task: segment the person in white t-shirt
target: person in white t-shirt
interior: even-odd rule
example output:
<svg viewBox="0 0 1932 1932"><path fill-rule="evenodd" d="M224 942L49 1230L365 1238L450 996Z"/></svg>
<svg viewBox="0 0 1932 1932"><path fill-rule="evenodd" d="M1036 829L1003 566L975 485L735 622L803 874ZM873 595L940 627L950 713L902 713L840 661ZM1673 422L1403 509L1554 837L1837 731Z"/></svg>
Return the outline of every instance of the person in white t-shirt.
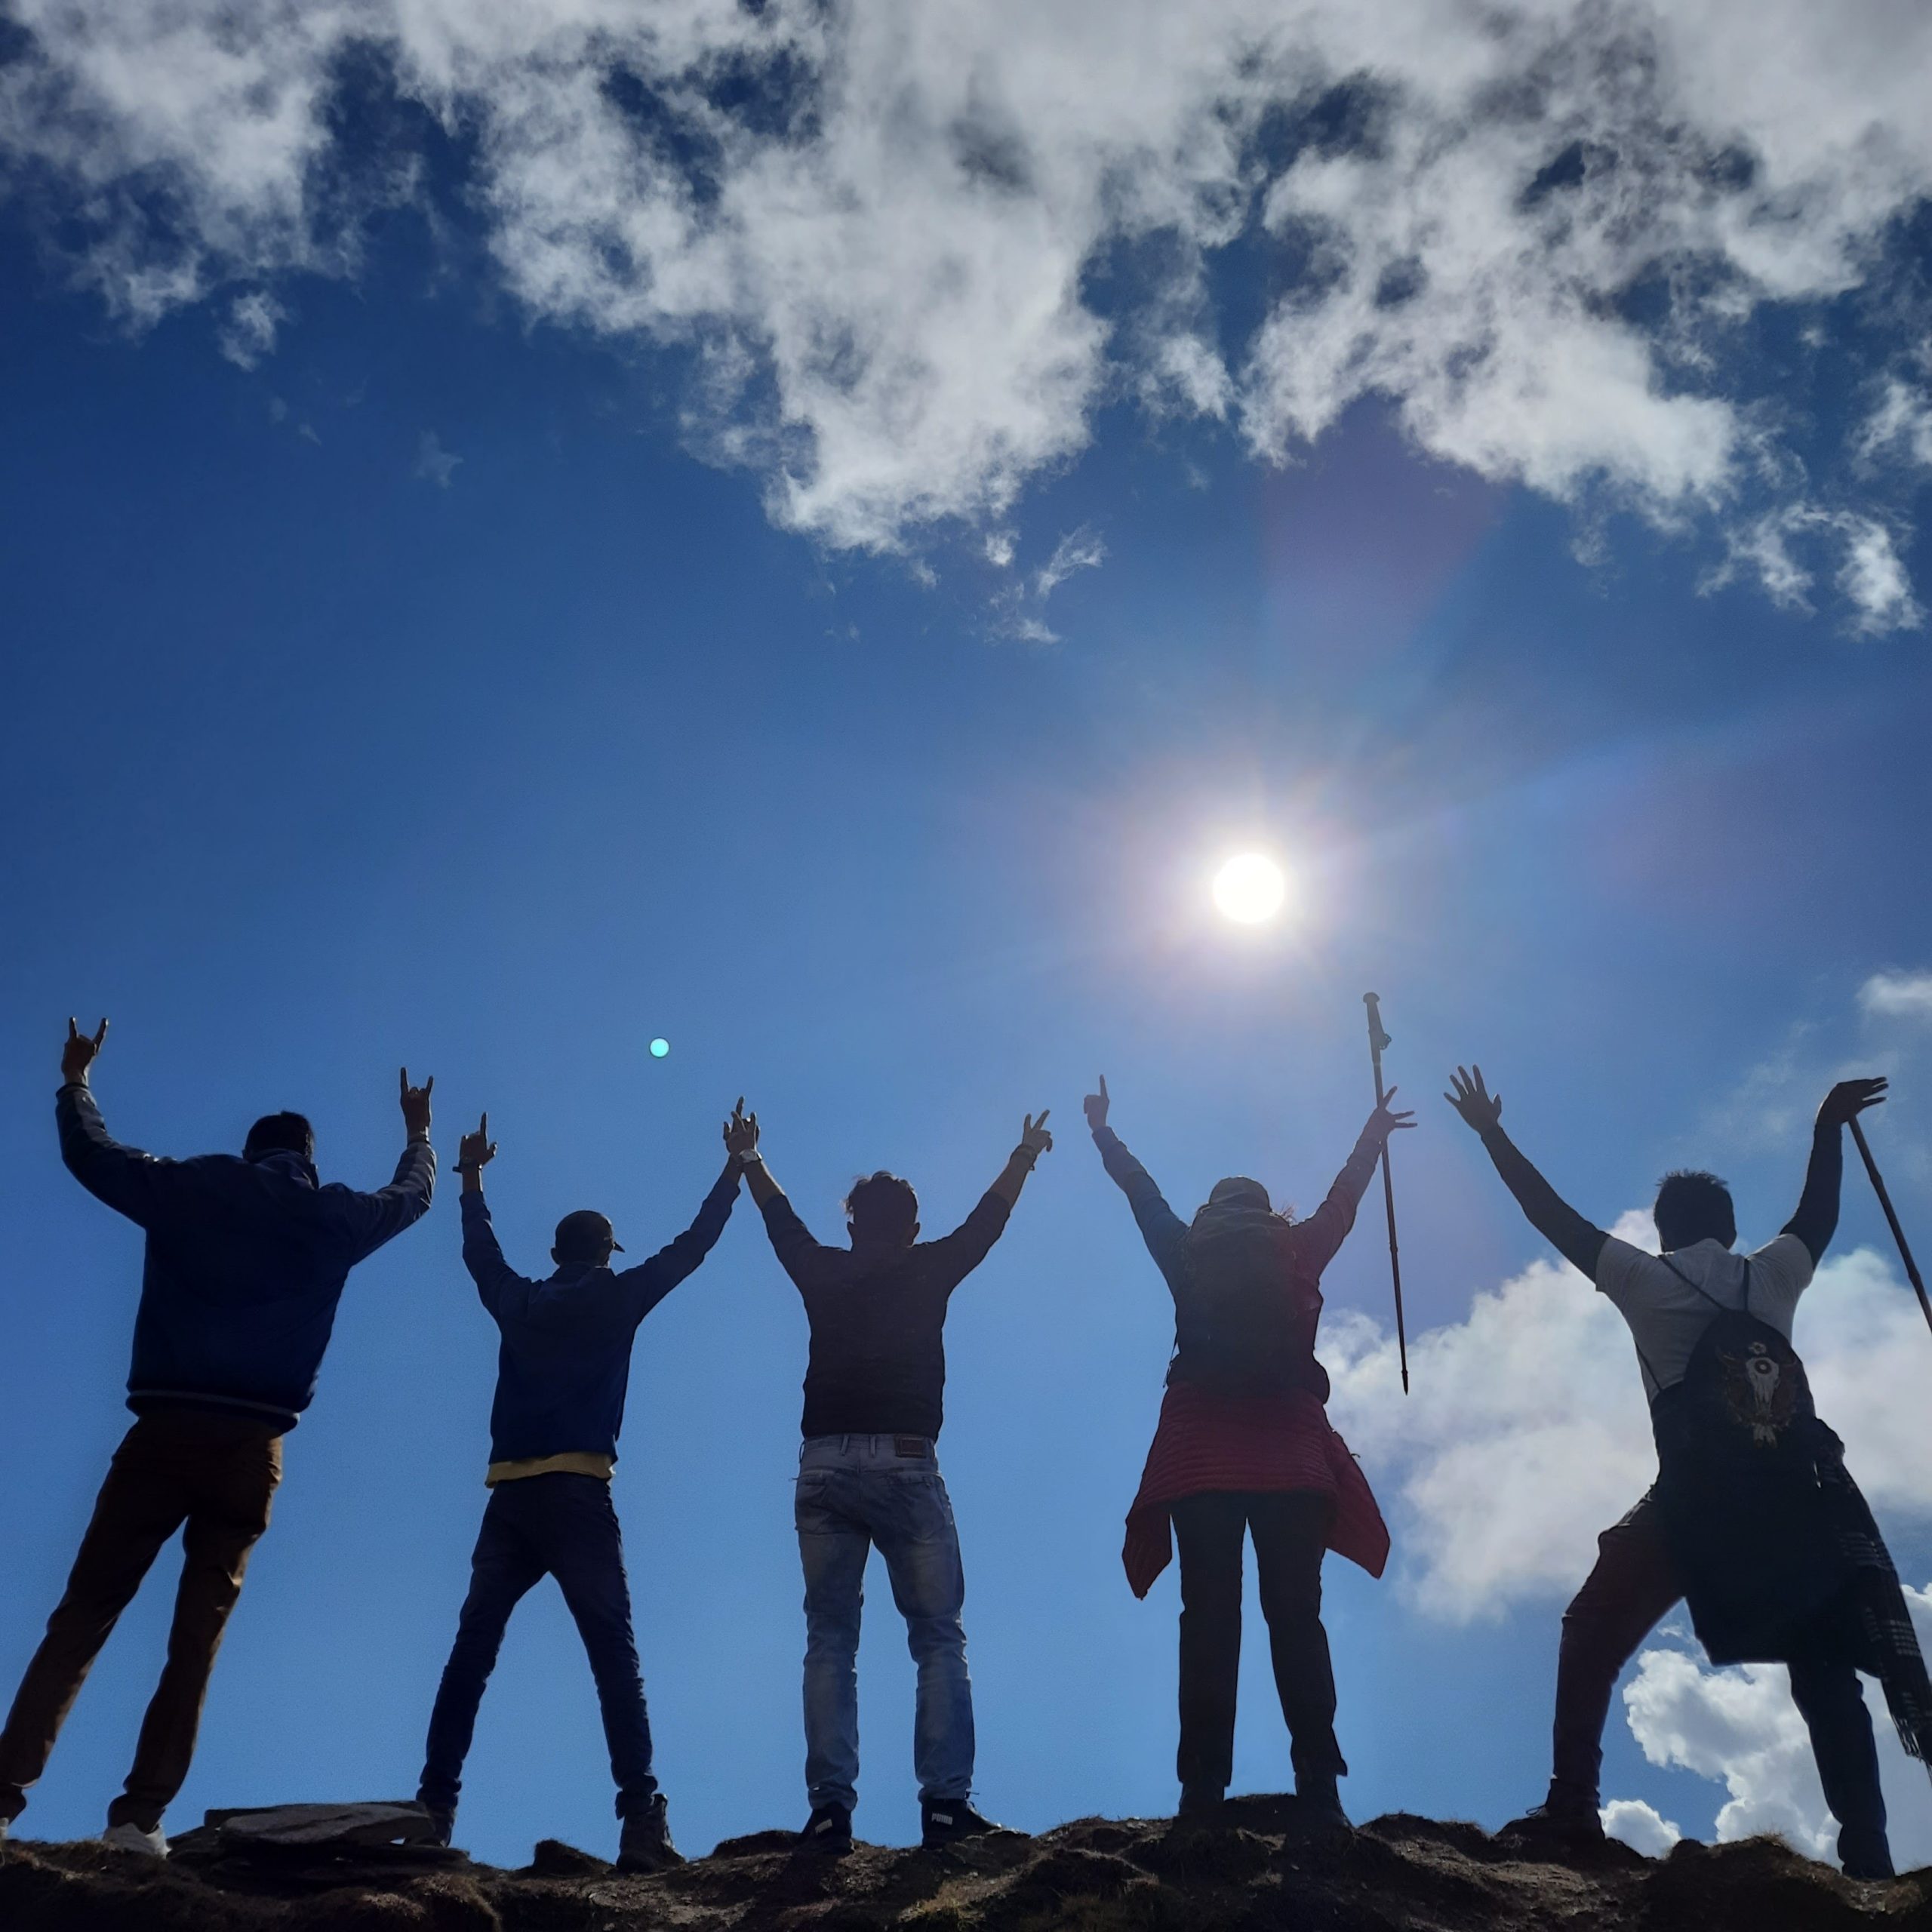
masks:
<svg viewBox="0 0 1932 1932"><path fill-rule="evenodd" d="M1648 1399L1682 1380L1698 1340L1718 1310L1744 1308L1748 1268L1749 1312L1789 1340L1797 1303L1836 1228L1842 1172L1842 1126L1885 1097L1885 1079L1860 1078L1835 1084L1819 1109L1805 1183L1797 1210L1777 1237L1746 1257L1733 1252L1737 1235L1731 1195L1711 1173L1680 1170L1663 1177L1653 1211L1663 1254L1653 1257L1596 1227L1562 1200L1500 1127L1501 1097L1487 1092L1479 1068L1457 1070L1447 1099L1475 1132L1533 1226L1614 1303L1630 1328ZM1552 1781L1546 1801L1505 1831L1566 1847L1602 1840L1598 1805L1602 1733L1617 1680L1646 1636L1683 1595L1651 1491L1599 1540L1599 1561L1565 1614L1558 1666ZM1792 1696L1809 1727L1826 1798L1841 1826L1840 1857L1848 1875L1875 1878L1892 1875L1871 1724L1855 1671L1843 1662L1792 1663Z"/></svg>

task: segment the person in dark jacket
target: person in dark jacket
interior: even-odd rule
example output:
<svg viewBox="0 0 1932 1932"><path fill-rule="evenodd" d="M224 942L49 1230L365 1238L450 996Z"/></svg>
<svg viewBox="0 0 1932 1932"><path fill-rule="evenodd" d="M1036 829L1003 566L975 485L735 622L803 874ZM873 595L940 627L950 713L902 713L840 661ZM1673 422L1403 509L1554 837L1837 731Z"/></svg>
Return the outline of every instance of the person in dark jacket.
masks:
<svg viewBox="0 0 1932 1932"><path fill-rule="evenodd" d="M1620 1310L1630 1329L1654 1419L1686 1382L1703 1334L1727 1310L1746 1311L1789 1343L1798 1303L1835 1230L1839 1211L1844 1126L1885 1097L1884 1078L1842 1081L1828 1092L1817 1115L1807 1174L1796 1211L1778 1235L1748 1256L1738 1256L1734 1202L1722 1181L1703 1171L1668 1174L1660 1186L1653 1213L1662 1253L1652 1256L1595 1226L1562 1198L1501 1128L1502 1097L1487 1091L1480 1066L1455 1071L1447 1098L1475 1133L1532 1226ZM1653 1627L1685 1595L1687 1582L1654 1487L1599 1538L1599 1560L1564 1616L1556 1688L1552 1780L1544 1804L1503 1828L1510 1834L1568 1850L1603 1840L1598 1795L1602 1732L1617 1678ZM1821 1619L1817 1632L1782 1649L1797 1708L1807 1724L1826 1801L1840 1824L1839 1857L1848 1875L1875 1879L1893 1875L1874 1737L1854 1662ZM1767 1541L1797 1546L1789 1534Z"/></svg>
<svg viewBox="0 0 1932 1932"><path fill-rule="evenodd" d="M920 1243L918 1197L905 1180L881 1171L855 1184L845 1201L851 1247L835 1249L815 1241L752 1146L746 1185L762 1213L776 1256L802 1297L811 1332L795 1515L807 1589L804 1707L810 1817L801 1840L808 1848L838 1857L851 1850L858 1764L856 1666L865 1564L875 1545L884 1558L918 1670L914 1757L921 1789L923 1844L929 1849L999 1829L970 1803L976 1745L963 1626L964 1580L955 1522L936 1455L946 1376L943 1331L951 1294L997 1241L1037 1158L1053 1145L1044 1112L1026 1118L1020 1140L1001 1173L959 1228L938 1241Z"/></svg>
<svg viewBox="0 0 1932 1932"><path fill-rule="evenodd" d="M1123 1558L1134 1594L1143 1597L1171 1557L1170 1525L1180 1558L1178 1774L1182 1814L1198 1819L1219 1813L1231 1777L1241 1641L1243 1545L1251 1535L1278 1695L1291 1735L1297 1795L1310 1818L1346 1827L1337 1781L1347 1769L1335 1734L1336 1693L1327 1638L1321 1620L1321 1562L1331 1547L1380 1577L1388 1557L1389 1536L1364 1477L1325 1414L1328 1379L1314 1355L1323 1273L1352 1229L1360 1199L1390 1134L1412 1126L1412 1115L1379 1104L1321 1206L1303 1221L1275 1213L1263 1184L1242 1175L1221 1179L1191 1221L1183 1221L1109 1124L1109 1098L1104 1076L1083 1106L1106 1172L1121 1189L1176 1306L1176 1343L1158 1425L1128 1521Z"/></svg>
<svg viewBox="0 0 1932 1932"><path fill-rule="evenodd" d="M481 1169L496 1156L486 1115L459 1147L464 1262L501 1337L487 1481L491 1492L472 1557L472 1580L433 1707L418 1796L448 1842L480 1703L515 1604L546 1575L555 1576L586 1647L598 1694L621 1820L620 1869L652 1872L681 1862L668 1832L666 1802L653 1773L651 1742L619 1526L610 1494L635 1336L645 1317L704 1260L726 1226L757 1129L740 1102L724 1128L726 1164L688 1229L644 1263L615 1272L610 1257L623 1251L607 1217L589 1209L567 1214L556 1228L553 1274L539 1282L511 1270L497 1240L482 1189Z"/></svg>
<svg viewBox="0 0 1932 1932"><path fill-rule="evenodd" d="M422 1216L429 1204L436 1167L429 1142L431 1081L417 1088L400 1076L407 1144L389 1186L373 1193L318 1182L309 1123L297 1113L266 1115L250 1130L242 1153L171 1161L121 1145L109 1137L87 1081L108 1026L85 1037L70 1020L56 1111L63 1161L84 1187L146 1231L146 1253L127 1401L137 1418L116 1452L67 1583L0 1734L0 1835L22 1810L94 1660L166 1541L183 1529L184 1562L164 1672L145 1718L125 1791L109 1807L107 1843L165 1857L162 1816L186 1777L214 1658L253 1546L266 1528L281 1468L281 1438L309 1405L347 1275L354 1266Z"/></svg>

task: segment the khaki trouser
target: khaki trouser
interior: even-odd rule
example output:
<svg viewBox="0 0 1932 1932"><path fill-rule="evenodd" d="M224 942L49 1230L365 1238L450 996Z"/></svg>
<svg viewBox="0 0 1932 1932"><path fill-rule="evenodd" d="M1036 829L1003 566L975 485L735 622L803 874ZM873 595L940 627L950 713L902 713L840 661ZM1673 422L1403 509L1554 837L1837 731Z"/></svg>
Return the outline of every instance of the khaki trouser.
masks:
<svg viewBox="0 0 1932 1932"><path fill-rule="evenodd" d="M110 1806L108 1822L153 1829L186 1778L207 1687L227 1618L238 1596L250 1551L266 1528L281 1470L281 1440L263 1423L207 1411L159 1410L137 1420L115 1452L63 1595L17 1692L0 1741L0 1817L11 1820L25 1807L25 1790L42 1774L57 1735L98 1653L163 1547L183 1526L184 1557L164 1672L144 1718L125 1792Z"/></svg>

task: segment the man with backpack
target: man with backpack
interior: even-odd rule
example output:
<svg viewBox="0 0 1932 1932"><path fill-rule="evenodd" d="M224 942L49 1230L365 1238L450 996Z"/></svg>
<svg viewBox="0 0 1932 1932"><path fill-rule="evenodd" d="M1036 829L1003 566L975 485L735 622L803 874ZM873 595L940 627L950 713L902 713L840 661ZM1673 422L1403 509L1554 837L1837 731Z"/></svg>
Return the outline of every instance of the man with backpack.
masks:
<svg viewBox="0 0 1932 1932"><path fill-rule="evenodd" d="M418 1798L448 1843L480 1703L515 1604L546 1575L555 1576L585 1645L597 1690L621 1820L618 1869L648 1873L682 1863L668 1832L666 1801L654 1775L652 1745L618 1521L610 1496L635 1337L644 1318L703 1261L724 1229L757 1134L741 1099L723 1129L726 1162L688 1229L643 1263L614 1272L610 1257L623 1251L607 1217L590 1209L569 1213L556 1226L552 1274L540 1282L511 1270L496 1238L482 1188L481 1169L496 1157L486 1115L459 1146L464 1262L501 1337L487 1485L491 1492L473 1555L471 1582L432 1713Z"/></svg>
<svg viewBox="0 0 1932 1932"><path fill-rule="evenodd" d="M109 1137L88 1085L88 1069L104 1042L108 1023L87 1037L70 1020L56 1112L63 1162L85 1189L145 1231L145 1256L127 1400L137 1419L115 1453L63 1593L0 1733L0 1838L22 1810L94 1660L165 1543L182 1531L184 1560L163 1673L143 1721L125 1792L110 1804L104 1842L125 1850L166 1857L162 1817L187 1775L215 1656L281 1475L282 1438L308 1407L350 1269L418 1219L429 1205L436 1167L429 1140L432 1082L399 1084L407 1143L389 1185L373 1193L318 1182L311 1126L301 1115L278 1112L255 1121L239 1156L215 1154L177 1161L118 1143Z"/></svg>
<svg viewBox="0 0 1932 1932"><path fill-rule="evenodd" d="M1179 1777L1182 1816L1205 1820L1220 1812L1232 1774L1241 1634L1243 1545L1251 1534L1278 1694L1291 1737L1297 1796L1310 1821L1346 1828L1337 1780L1347 1770L1335 1736L1336 1694L1327 1635L1321 1620L1321 1563L1331 1547L1379 1577L1388 1558L1389 1536L1364 1478L1325 1415L1328 1380L1314 1355L1323 1271L1343 1244L1389 1134L1414 1125L1411 1115L1379 1104L1321 1205L1303 1222L1274 1212L1263 1185L1244 1176L1222 1179L1190 1223L1182 1220L1108 1124L1109 1100L1105 1078L1083 1106L1106 1171L1121 1189L1176 1305L1176 1342L1158 1426L1129 1518L1123 1559L1134 1593L1143 1598L1179 1543L1181 1575Z"/></svg>
<svg viewBox="0 0 1932 1932"><path fill-rule="evenodd" d="M1841 1443L1815 1416L1802 1364L1789 1346L1795 1307L1835 1230L1838 1214L1844 1125L1885 1097L1884 1078L1846 1080L1832 1087L1818 1111L1806 1180L1797 1210L1777 1238L1746 1257L1736 1255L1734 1204L1724 1183L1704 1171L1673 1171L1660 1183L1653 1212L1662 1252L1653 1257L1594 1226L1564 1202L1500 1128L1501 1097L1487 1092L1480 1068L1457 1070L1447 1097L1482 1143L1532 1226L1614 1303L1632 1331L1660 1454L1659 1481L1599 1542L1599 1561L1564 1617L1553 1734L1554 1770L1546 1803L1505 1829L1564 1849L1602 1840L1598 1804L1602 1732L1617 1678L1654 1626L1682 1598L1713 1663L1777 1661L1789 1666L1792 1699L1807 1724L1847 1875L1877 1879L1893 1875L1875 1748L1857 1671L1880 1677L1906 1749L1923 1757L1932 1740L1932 1693L1890 1558L1843 1462Z"/></svg>
<svg viewBox="0 0 1932 1932"><path fill-rule="evenodd" d="M1000 1829L971 1803L976 1740L963 1626L964 1575L952 1509L937 1458L945 1380L943 1327L952 1294L997 1241L1038 1157L1053 1145L1045 1112L1026 1117L1020 1139L1003 1170L961 1225L941 1239L921 1243L918 1196L904 1179L881 1171L856 1183L845 1201L850 1247L816 1242L752 1148L746 1179L780 1263L801 1295L811 1329L795 1517L807 1590L804 1706L810 1816L800 1840L804 1849L837 1857L851 1851L858 1764L857 1671L864 1570L873 1546L883 1556L918 1669L914 1756L920 1788L922 1846L933 1850Z"/></svg>

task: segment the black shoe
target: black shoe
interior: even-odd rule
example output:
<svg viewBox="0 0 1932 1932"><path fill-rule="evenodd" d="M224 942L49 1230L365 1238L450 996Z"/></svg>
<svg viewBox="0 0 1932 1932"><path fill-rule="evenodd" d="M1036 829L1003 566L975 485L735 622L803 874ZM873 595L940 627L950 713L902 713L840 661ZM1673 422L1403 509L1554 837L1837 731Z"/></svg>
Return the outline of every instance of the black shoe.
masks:
<svg viewBox="0 0 1932 1932"><path fill-rule="evenodd" d="M650 1874L681 1865L685 1862L672 1843L668 1830L666 1800L660 1792L654 1795L644 1812L623 1820L617 1869L620 1872Z"/></svg>
<svg viewBox="0 0 1932 1932"><path fill-rule="evenodd" d="M968 1838L1003 1832L1007 1829L980 1814L967 1799L952 1801L921 1800L922 1849L939 1849Z"/></svg>
<svg viewBox="0 0 1932 1932"><path fill-rule="evenodd" d="M418 1800L430 1822L433 1833L426 1842L446 1848L451 1844L453 1835L454 1815L454 1809L435 1806Z"/></svg>
<svg viewBox="0 0 1932 1932"><path fill-rule="evenodd" d="M1204 1820L1219 1816L1223 1810L1225 1802L1225 1788L1220 1786L1204 1783L1183 1784L1177 1810L1178 1817Z"/></svg>
<svg viewBox="0 0 1932 1932"><path fill-rule="evenodd" d="M851 1811L834 1803L815 1807L799 1837L800 1849L829 1857L844 1857L854 1849Z"/></svg>
<svg viewBox="0 0 1932 1932"><path fill-rule="evenodd" d="M1513 1838L1535 1849L1562 1852L1588 1849L1604 1845L1606 1838L1599 1812L1593 1804L1547 1800L1545 1803L1503 1826L1497 1836Z"/></svg>
<svg viewBox="0 0 1932 1932"><path fill-rule="evenodd" d="M1838 1846L1842 1871L1846 1878L1863 1881L1887 1881L1897 1876L1884 1828L1845 1828L1841 1832Z"/></svg>
<svg viewBox="0 0 1932 1932"><path fill-rule="evenodd" d="M1297 1780L1296 1793L1297 1813L1306 1823L1327 1829L1351 1832L1353 1828L1340 1801L1337 1777L1329 1776Z"/></svg>

